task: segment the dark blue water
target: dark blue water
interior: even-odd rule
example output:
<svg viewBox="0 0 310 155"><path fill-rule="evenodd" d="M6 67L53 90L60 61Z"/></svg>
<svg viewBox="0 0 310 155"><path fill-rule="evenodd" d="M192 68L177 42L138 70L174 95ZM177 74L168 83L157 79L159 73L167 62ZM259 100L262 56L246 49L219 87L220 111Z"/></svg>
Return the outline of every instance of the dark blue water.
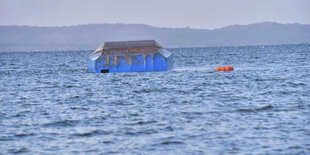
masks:
<svg viewBox="0 0 310 155"><path fill-rule="evenodd" d="M97 153L152 154L227 154L231 153L242 154L310 154L310 45L283 45L281 46L223 47L215 48L189 48L169 49L174 54L175 70L166 72L96 74L87 72L87 58L92 51L32 52L0 53L0 153L21 153L36 154L40 153L55 154ZM234 66L235 70L231 72L213 72L214 67L226 65Z"/></svg>

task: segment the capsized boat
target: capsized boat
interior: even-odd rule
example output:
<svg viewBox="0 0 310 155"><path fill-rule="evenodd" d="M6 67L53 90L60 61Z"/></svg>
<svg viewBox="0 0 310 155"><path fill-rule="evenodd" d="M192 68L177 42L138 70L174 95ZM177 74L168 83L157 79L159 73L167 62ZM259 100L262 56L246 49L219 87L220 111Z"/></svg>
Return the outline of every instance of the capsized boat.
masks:
<svg viewBox="0 0 310 155"><path fill-rule="evenodd" d="M165 71L169 70L173 68L173 61L172 54L155 41L153 40L143 40L139 41L124 41L110 42L106 42L95 51L89 56L88 64L88 68L89 72L101 73L118 72L136 72L159 71Z"/></svg>

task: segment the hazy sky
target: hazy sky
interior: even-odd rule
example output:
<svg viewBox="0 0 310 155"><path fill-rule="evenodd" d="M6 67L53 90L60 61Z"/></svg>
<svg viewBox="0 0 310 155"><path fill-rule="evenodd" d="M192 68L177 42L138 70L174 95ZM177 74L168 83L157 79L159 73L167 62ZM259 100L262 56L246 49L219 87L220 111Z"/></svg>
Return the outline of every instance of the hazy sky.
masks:
<svg viewBox="0 0 310 155"><path fill-rule="evenodd" d="M47 26L54 26L73 25L95 23L136 23L162 27L181 27L202 28L212 29L234 24L248 24L266 21L285 23L295 23L310 24L310 0L0 0L0 25L24 25Z"/></svg>

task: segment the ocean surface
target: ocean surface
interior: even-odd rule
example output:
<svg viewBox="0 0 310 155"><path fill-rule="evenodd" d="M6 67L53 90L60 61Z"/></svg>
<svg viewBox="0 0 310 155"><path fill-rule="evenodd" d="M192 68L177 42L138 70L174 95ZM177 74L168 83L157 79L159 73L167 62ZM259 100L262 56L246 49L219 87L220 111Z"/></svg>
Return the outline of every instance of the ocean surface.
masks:
<svg viewBox="0 0 310 155"><path fill-rule="evenodd" d="M31 154L170 154L310 154L310 44L298 45L192 48L167 49L173 53L175 62L173 71L164 72L120 73L97 74L87 72L87 59L92 51L10 52L0 52L0 154L22 153ZM215 72L213 68L219 66L234 66L235 70L230 72Z"/></svg>

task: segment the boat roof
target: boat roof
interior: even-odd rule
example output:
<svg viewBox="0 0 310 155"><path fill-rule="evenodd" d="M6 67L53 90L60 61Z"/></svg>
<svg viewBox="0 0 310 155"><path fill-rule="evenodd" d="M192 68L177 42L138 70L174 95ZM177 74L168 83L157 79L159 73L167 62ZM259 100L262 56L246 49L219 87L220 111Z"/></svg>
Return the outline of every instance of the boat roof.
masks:
<svg viewBox="0 0 310 155"><path fill-rule="evenodd" d="M126 48L130 48L147 47L157 47L161 48L161 47L156 41L152 40L141 40L137 41L121 41L109 42L105 42L103 46L103 49L106 50L122 49Z"/></svg>
<svg viewBox="0 0 310 155"><path fill-rule="evenodd" d="M154 49L163 48L162 46L155 41L153 40L139 40L137 41L120 41L106 42L95 51L91 54L91 56L101 52L107 53L113 51L111 52L124 51L129 51L128 49L132 49L130 51L133 52L140 49L136 49L139 48L149 48Z"/></svg>

